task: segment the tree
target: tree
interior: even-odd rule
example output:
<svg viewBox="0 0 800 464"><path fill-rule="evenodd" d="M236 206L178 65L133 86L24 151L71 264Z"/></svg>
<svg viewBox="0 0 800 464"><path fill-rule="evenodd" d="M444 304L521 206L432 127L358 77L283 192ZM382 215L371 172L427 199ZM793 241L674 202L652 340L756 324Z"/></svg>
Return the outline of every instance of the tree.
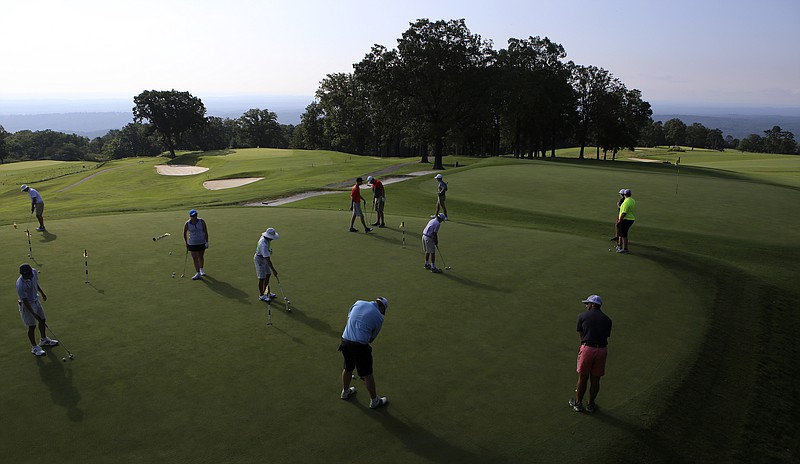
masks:
<svg viewBox="0 0 800 464"><path fill-rule="evenodd" d="M472 97L481 92L480 81L474 78L478 70L485 67L491 57L491 43L470 32L463 19L431 22L427 19L418 19L398 40L397 50L391 58L392 72L392 84L401 96L399 108L410 128L414 129L413 137L426 140L434 146L434 169L443 169L442 159L445 137L460 121L471 118L474 110Z"/></svg>
<svg viewBox="0 0 800 464"><path fill-rule="evenodd" d="M0 164L2 164L7 155L5 140L8 135L10 135L1 124L0 127Z"/></svg>
<svg viewBox="0 0 800 464"><path fill-rule="evenodd" d="M693 150L695 147L702 148L706 147L706 143L708 138L708 129L700 123L694 123L686 128L686 142Z"/></svg>
<svg viewBox="0 0 800 464"><path fill-rule="evenodd" d="M763 138L756 134L751 134L741 140L739 144L739 150L747 152L764 152L764 142Z"/></svg>
<svg viewBox="0 0 800 464"><path fill-rule="evenodd" d="M797 145L794 139L794 134L791 132L783 130L778 126L773 126L773 128L764 132L765 135L763 141L763 151L769 153L794 154L797 148Z"/></svg>
<svg viewBox="0 0 800 464"><path fill-rule="evenodd" d="M597 135L597 125L600 118L600 112L602 108L600 102L606 95L615 80L609 71L593 66L573 66L571 70L570 81L577 97L577 116L576 137L580 147L579 158L584 158L585 147L589 137L593 132Z"/></svg>
<svg viewBox="0 0 800 464"><path fill-rule="evenodd" d="M329 148L330 145L325 137L324 130L324 124L322 120L324 115L321 106L318 102L313 102L306 107L305 111L301 116L301 123L295 130L292 139L291 147L312 150Z"/></svg>
<svg viewBox="0 0 800 464"><path fill-rule="evenodd" d="M508 48L498 52L496 63L501 84L500 98L503 129L512 144L515 156L520 156L526 151L530 157L539 152L543 153L548 149L554 149L558 138L569 122L569 115L574 113L575 101L575 94L569 83L569 67L561 61L567 56L564 47L545 38L530 37L523 40L513 38L508 40Z"/></svg>
<svg viewBox="0 0 800 464"><path fill-rule="evenodd" d="M686 139L686 132L687 128L685 123L676 117L665 122L664 129L666 141L669 145L674 146L685 145Z"/></svg>
<svg viewBox="0 0 800 464"><path fill-rule="evenodd" d="M240 134L240 141L244 142L246 146L253 147L276 147L280 145L279 141L282 137L282 132L275 113L265 109L250 109L241 116L237 121Z"/></svg>
<svg viewBox="0 0 800 464"><path fill-rule="evenodd" d="M168 91L145 91L134 97L133 113L135 122L140 123L146 120L151 123L150 127L160 135L165 147L170 151L170 158L175 158L175 151L181 140L181 136L191 129L201 126L205 123L206 108L200 99L187 92L181 92L174 90Z"/></svg>

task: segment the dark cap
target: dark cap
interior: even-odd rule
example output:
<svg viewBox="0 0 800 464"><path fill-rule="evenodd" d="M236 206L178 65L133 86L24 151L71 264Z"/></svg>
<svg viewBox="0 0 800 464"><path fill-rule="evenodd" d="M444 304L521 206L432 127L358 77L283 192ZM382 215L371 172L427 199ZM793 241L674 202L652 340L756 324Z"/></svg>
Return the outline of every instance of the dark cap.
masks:
<svg viewBox="0 0 800 464"><path fill-rule="evenodd" d="M33 275L33 268L27 263L25 263L20 266L19 271L23 278L27 280L31 279Z"/></svg>

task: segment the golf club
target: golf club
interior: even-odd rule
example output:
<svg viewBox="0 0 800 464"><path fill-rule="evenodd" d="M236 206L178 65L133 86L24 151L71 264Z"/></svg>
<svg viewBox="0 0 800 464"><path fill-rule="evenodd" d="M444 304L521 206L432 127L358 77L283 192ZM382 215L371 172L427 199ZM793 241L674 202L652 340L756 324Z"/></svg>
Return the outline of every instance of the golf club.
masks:
<svg viewBox="0 0 800 464"><path fill-rule="evenodd" d="M50 332L58 341L58 344L64 348L66 350L68 354L68 358L71 360L75 359L73 355L70 351L63 343L61 339L50 327L46 322L45 326ZM67 357L63 357L62 361L66 362Z"/></svg>
<svg viewBox="0 0 800 464"><path fill-rule="evenodd" d="M268 326L272 325L271 316L271 305L270 300L267 300L268 310L268 320L267 324Z"/></svg>
<svg viewBox="0 0 800 464"><path fill-rule="evenodd" d="M27 222L25 231L27 236L29 247L29 252L28 257L32 259L32 254L31 239L30 241L31 236L29 230L29 226L33 216L33 210L32 210L29 216L29 218Z"/></svg>
<svg viewBox="0 0 800 464"><path fill-rule="evenodd" d="M153 237L153 240L154 242L171 235L170 233L165 233L157 237Z"/></svg>
<svg viewBox="0 0 800 464"><path fill-rule="evenodd" d="M185 254L184 264L183 267L183 271L180 277L181 278L183 278L185 275L185 271L187 262L188 254L188 249L187 247Z"/></svg>
<svg viewBox="0 0 800 464"><path fill-rule="evenodd" d="M88 262L88 253L86 249L85 249L83 255L85 259L85 283L88 284L89 282Z"/></svg>
<svg viewBox="0 0 800 464"><path fill-rule="evenodd" d="M453 269L451 267L446 265L446 260L437 244L435 245L438 253L442 260L442 262L445 266L444 268L445 270L449 270Z"/></svg>
<svg viewBox="0 0 800 464"><path fill-rule="evenodd" d="M280 280L276 275L276 278L285 303L285 309L287 312L291 312L291 310L289 306L290 302L290 301L286 296L281 284Z"/></svg>
<svg viewBox="0 0 800 464"><path fill-rule="evenodd" d="M29 251L28 256L29 258L33 258L32 254L31 237L30 231L26 229L26 233L29 246Z"/></svg>

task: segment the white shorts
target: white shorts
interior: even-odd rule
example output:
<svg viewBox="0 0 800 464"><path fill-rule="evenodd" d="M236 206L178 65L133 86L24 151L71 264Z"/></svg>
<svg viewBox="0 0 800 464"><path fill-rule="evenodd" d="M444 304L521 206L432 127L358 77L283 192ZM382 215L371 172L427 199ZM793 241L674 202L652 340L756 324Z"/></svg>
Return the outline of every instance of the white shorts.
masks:
<svg viewBox="0 0 800 464"><path fill-rule="evenodd" d="M436 251L436 246L435 242L433 238L425 235L422 236L422 240L423 248L425 253L435 253Z"/></svg>
<svg viewBox="0 0 800 464"><path fill-rule="evenodd" d="M36 326L38 322L36 318L24 307L24 303L20 302L18 305L20 314L22 321L26 327ZM31 309L42 319L46 319L44 311L40 301L37 298L37 300L30 302Z"/></svg>
<svg viewBox="0 0 800 464"><path fill-rule="evenodd" d="M271 274L271 270L269 266L268 259L260 256L257 253L254 257L254 262L258 280L259 279L265 279Z"/></svg>

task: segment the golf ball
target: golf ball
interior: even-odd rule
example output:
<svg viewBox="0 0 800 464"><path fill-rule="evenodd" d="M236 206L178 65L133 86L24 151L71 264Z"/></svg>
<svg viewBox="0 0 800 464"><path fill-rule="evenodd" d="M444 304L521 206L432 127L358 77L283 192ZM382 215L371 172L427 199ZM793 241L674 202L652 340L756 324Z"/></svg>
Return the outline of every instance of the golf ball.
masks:
<svg viewBox="0 0 800 464"><path fill-rule="evenodd" d="M67 360L67 358L66 357L62 357L62 362L66 362Z"/></svg>
<svg viewBox="0 0 800 464"><path fill-rule="evenodd" d="M170 255L174 254L170 251L169 254Z"/></svg>
<svg viewBox="0 0 800 464"><path fill-rule="evenodd" d="M172 278L174 278L176 274L175 272L172 272Z"/></svg>

